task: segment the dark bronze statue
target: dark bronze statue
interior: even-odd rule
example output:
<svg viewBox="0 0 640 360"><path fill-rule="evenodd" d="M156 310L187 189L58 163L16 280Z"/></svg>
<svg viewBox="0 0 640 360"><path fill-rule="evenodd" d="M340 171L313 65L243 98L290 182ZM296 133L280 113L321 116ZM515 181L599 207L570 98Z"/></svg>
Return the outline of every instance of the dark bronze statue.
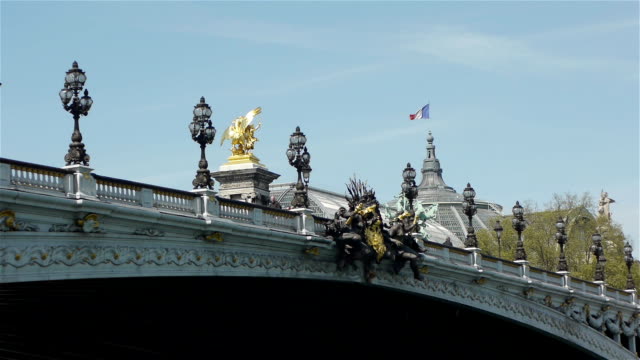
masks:
<svg viewBox="0 0 640 360"><path fill-rule="evenodd" d="M326 224L326 235L331 237L335 241L337 250L337 269L342 270L349 265L356 268L355 261L362 260L365 279L370 282L375 276L375 267L385 258L393 261L393 271L398 274L408 260L415 279L422 280L424 276L419 272L418 261L421 253L425 251L413 236L418 226L415 213L411 212L406 212L395 218L392 225L384 224L380 211L380 205L376 199L374 191L361 181L351 178L347 188L349 195L345 196L349 205L349 209L342 207L336 213L333 219Z"/></svg>
<svg viewBox="0 0 640 360"><path fill-rule="evenodd" d="M418 265L418 258L425 250L416 240L412 235L416 230L417 224L415 214L411 211L407 211L395 218L388 231L390 241L393 245L394 256L393 271L398 274L408 260L415 279L423 280L423 275L420 273Z"/></svg>

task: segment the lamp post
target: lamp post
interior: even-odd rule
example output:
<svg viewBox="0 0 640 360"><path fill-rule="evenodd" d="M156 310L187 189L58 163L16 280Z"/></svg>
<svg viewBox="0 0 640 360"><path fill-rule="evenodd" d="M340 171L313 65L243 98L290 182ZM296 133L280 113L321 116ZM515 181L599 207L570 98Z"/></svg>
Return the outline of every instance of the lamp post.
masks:
<svg viewBox="0 0 640 360"><path fill-rule="evenodd" d="M214 181L211 177L211 173L208 169L208 163L206 159L205 152L206 145L212 143L215 137L216 130L212 125L210 118L212 114L212 110L209 105L205 103L205 98L201 97L199 103L194 106L193 112L194 116L192 121L189 125L189 130L194 141L200 144L201 156L199 163L199 168L195 177L192 183L195 189L213 189Z"/></svg>
<svg viewBox="0 0 640 360"><path fill-rule="evenodd" d="M418 190L415 182L416 172L414 168L412 168L410 163L408 163L402 174L404 180L401 186L404 196L409 200L410 210L413 210L413 201L416 197L418 193Z"/></svg>
<svg viewBox="0 0 640 360"><path fill-rule="evenodd" d="M592 235L593 246L592 244L591 249L592 253L596 256L597 262L595 271L595 275L594 279L595 281L604 283L605 279L605 265L607 260L604 255L604 250L602 246L602 237L598 232Z"/></svg>
<svg viewBox="0 0 640 360"><path fill-rule="evenodd" d="M518 234L518 238L516 246L515 261L518 262L523 262L527 260L526 253L523 244L522 233L525 229L526 225L523 214L524 214L524 210L517 200L515 206L511 209L514 217L512 220L512 225L514 229Z"/></svg>
<svg viewBox="0 0 640 360"><path fill-rule="evenodd" d="M310 155L305 145L307 140L304 134L300 131L300 127L298 125L295 132L291 134L289 147L286 151L286 155L289 161L290 165L296 168L298 176L295 194L291 204L292 208L308 208L309 204L307 192L310 174L312 170L310 166Z"/></svg>
<svg viewBox="0 0 640 360"><path fill-rule="evenodd" d="M462 208L463 212L468 218L469 223L467 231L467 235L464 243L466 248L478 248L477 240L473 226L472 221L473 215L475 215L477 211L477 208L474 201L474 198L476 194L474 189L470 186L469 182L466 187L463 191L464 200L462 204Z"/></svg>
<svg viewBox="0 0 640 360"><path fill-rule="evenodd" d="M633 264L634 260L633 256L632 255L632 248L628 241L627 241L624 247L625 261L626 265L628 269L627 281L626 286L626 290L635 290L635 283L633 279L633 277L631 273L631 268Z"/></svg>
<svg viewBox="0 0 640 360"><path fill-rule="evenodd" d="M496 220L496 223L494 227L494 231L496 232L498 243L499 256L497 257L501 258L501 238L503 230L504 230L502 226L501 225L500 220Z"/></svg>
<svg viewBox="0 0 640 360"><path fill-rule="evenodd" d="M74 165L81 164L87 166L89 165L90 156L86 153L79 128L79 120L81 115L87 116L93 102L86 88L83 96L79 98L79 94L82 90L86 80L86 76L83 70L78 68L78 63L74 61L71 69L66 72L64 87L59 93L64 109L73 115L74 123L74 130L72 134L68 152L64 158L66 165Z"/></svg>
<svg viewBox="0 0 640 360"><path fill-rule="evenodd" d="M564 246L566 243L568 238L565 231L566 224L560 216L555 224L557 231L555 237L557 241L560 246L560 253L558 267L558 272L568 272L568 267L565 256L564 250Z"/></svg>

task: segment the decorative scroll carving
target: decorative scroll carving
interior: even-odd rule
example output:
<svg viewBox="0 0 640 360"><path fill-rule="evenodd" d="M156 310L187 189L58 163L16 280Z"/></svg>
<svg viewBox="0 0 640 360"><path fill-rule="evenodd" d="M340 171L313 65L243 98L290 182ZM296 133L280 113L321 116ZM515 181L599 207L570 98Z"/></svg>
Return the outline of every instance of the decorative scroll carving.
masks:
<svg viewBox="0 0 640 360"><path fill-rule="evenodd" d="M215 241L216 242L222 242L224 241L224 237L222 233L218 232L215 232L211 233L206 233L196 236L196 240L211 242Z"/></svg>
<svg viewBox="0 0 640 360"><path fill-rule="evenodd" d="M0 231L39 231L38 226L31 224L27 223L23 221L16 220L16 216L14 211L10 210L4 210L0 212Z"/></svg>
<svg viewBox="0 0 640 360"><path fill-rule="evenodd" d="M140 228L135 230L133 234L136 235L140 235L152 237L161 237L165 236L165 232L163 231L152 228Z"/></svg>
<svg viewBox="0 0 640 360"><path fill-rule="evenodd" d="M101 228L99 223L97 214L87 214L83 219L78 219L72 224L53 224L49 230L51 232L73 232L96 233L104 233L105 231Z"/></svg>
<svg viewBox="0 0 640 360"><path fill-rule="evenodd" d="M555 334L561 334L570 341L590 349L606 358L634 358L633 354L614 344L602 332L602 326L612 334L637 335L640 330L640 316L636 312L625 321L623 314L608 305L595 312L588 306L580 306L576 297L569 297L557 307L553 306L549 295L537 300L532 298L537 294L529 291L530 300L524 299L523 295L499 296L471 282L467 284L458 281L432 278L421 281L405 276L397 276L389 272L379 272L375 284L432 296L488 310L498 315L508 317ZM222 248L149 248L106 246L77 247L73 246L30 246L20 248L14 247L0 248L0 266L19 268L30 266L46 267L63 264L67 266L84 265L95 267L134 264L141 267L167 266L241 269L248 275L277 271L283 277L291 276L296 278L326 276L338 281L361 281L361 272L349 268L336 272L334 264L319 257L287 255L273 255L235 251L226 251ZM579 324L567 321L567 317L576 320ZM540 311L545 307L550 308L548 312ZM596 330L591 332L588 326Z"/></svg>

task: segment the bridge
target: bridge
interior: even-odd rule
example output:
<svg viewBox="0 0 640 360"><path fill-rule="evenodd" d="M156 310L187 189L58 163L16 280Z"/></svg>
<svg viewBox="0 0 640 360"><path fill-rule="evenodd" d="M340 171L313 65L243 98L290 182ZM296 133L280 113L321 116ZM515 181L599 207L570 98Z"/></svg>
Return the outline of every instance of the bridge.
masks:
<svg viewBox="0 0 640 360"><path fill-rule="evenodd" d="M640 315L635 290L627 291L485 255L478 252L427 242L428 250L418 266L425 279L415 280L408 268L396 275L383 260L369 283L359 269L336 270L334 242L323 235L325 219L301 212L277 209L219 197L211 190L182 191L98 175L88 166L76 165L58 168L0 158L0 283L5 305L13 301L19 314L8 318L19 324L26 318L33 320L9 330L60 340L54 329L67 323L87 325L76 318L82 311L105 322L85 301L87 292L99 293L103 310L119 301L114 292L128 293L136 312L162 302L172 293L166 289L182 289L188 282L207 289L191 293L181 305L208 306L231 294L230 285L236 285L237 296L225 303L217 314L230 324L234 313L259 306L248 299L254 296L268 306L289 304L278 308L285 320L310 337L292 333L291 338L311 342L316 349L328 346L327 332L313 331L311 324L335 324L331 333L355 320L365 323L357 332L384 321L383 316L374 321L349 307L336 310L334 304L355 301L374 314L381 309L370 307L372 296L395 310L390 314L402 314L389 324L403 325L412 316L424 323L424 330L434 337L440 329L471 349L454 345L448 352L463 351L475 354L482 343L496 336L514 343L503 352L522 351L519 357L544 351L525 339L529 337L566 345L564 354L579 354L584 358L637 359L636 341L640 333ZM58 314L49 330L32 330L41 326L34 318L52 316L37 310L50 300L57 285L72 294L56 304L69 311L64 303L78 297L85 300L73 302L75 311ZM410 329L396 329L409 342L393 346L397 351L418 345L413 340L429 343L427 338L404 334ZM250 315L263 321L284 321L267 310ZM15 359L33 350L33 338L22 347L16 346ZM498 325L503 331L486 335L483 326ZM154 299L144 304L134 302L147 291ZM154 290L165 289L161 297L143 284L155 284ZM166 311L154 307L157 316L172 318ZM269 337L269 328L261 328L260 335ZM429 317L423 314L430 308L435 310ZM459 322L460 314L466 314L466 322ZM495 342L496 347L483 350L500 352ZM197 279L214 279L205 284ZM166 320L177 327L181 322ZM437 317L439 311L451 315ZM313 289L321 289L327 297Z"/></svg>

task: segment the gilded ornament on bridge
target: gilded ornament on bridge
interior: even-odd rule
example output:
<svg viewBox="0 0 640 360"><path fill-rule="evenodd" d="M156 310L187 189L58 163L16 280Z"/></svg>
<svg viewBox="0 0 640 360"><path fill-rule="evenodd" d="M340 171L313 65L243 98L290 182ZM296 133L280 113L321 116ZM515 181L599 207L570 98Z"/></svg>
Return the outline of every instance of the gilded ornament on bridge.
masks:
<svg viewBox="0 0 640 360"><path fill-rule="evenodd" d="M49 230L51 232L73 232L96 233L102 233L106 232L100 227L100 225L97 214L89 214L84 217L76 220L73 224L53 224Z"/></svg>
<svg viewBox="0 0 640 360"><path fill-rule="evenodd" d="M222 242L224 241L224 237L222 233L218 232L214 232L212 233L208 233L202 234L196 237L197 240L200 240L210 242L214 241L217 242Z"/></svg>
<svg viewBox="0 0 640 360"><path fill-rule="evenodd" d="M4 210L0 212L0 231L38 231L38 226L26 223L24 221L20 221L16 220L16 215L14 211L10 210Z"/></svg>
<svg viewBox="0 0 640 360"><path fill-rule="evenodd" d="M254 145L259 140L255 136L255 132L262 126L260 122L256 127L252 123L255 117L261 113L261 108L258 107L248 112L245 116L240 116L233 120L231 124L224 132L221 138L221 146L228 139L231 143L232 147L231 148L232 155L229 159L230 163L245 163L249 162L259 164L259 159L253 155Z"/></svg>
<svg viewBox="0 0 640 360"><path fill-rule="evenodd" d="M305 251L306 254L317 256L320 254L320 249L317 247L309 247L311 248L307 248Z"/></svg>

